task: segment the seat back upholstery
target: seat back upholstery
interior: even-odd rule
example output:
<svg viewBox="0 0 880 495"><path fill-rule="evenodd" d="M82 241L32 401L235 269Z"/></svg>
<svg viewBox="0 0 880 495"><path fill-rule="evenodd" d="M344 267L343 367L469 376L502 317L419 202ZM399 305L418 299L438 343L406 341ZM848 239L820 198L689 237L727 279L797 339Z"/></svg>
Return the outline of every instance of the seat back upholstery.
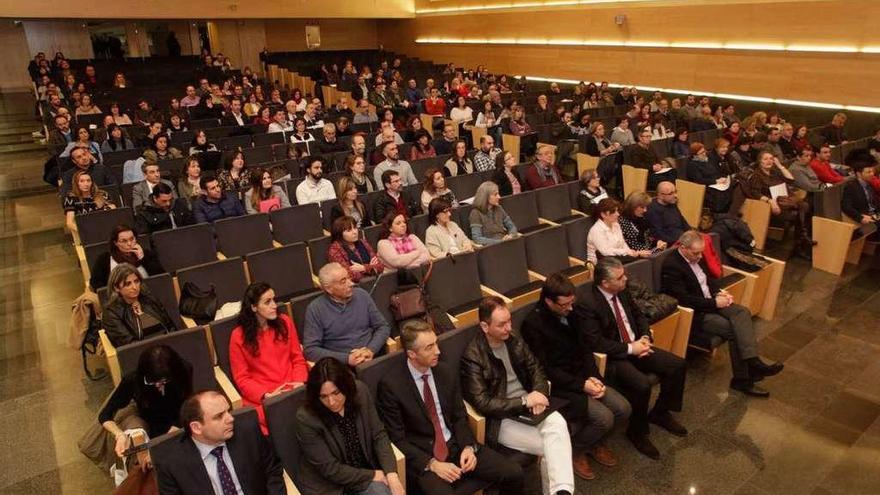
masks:
<svg viewBox="0 0 880 495"><path fill-rule="evenodd" d="M637 281L646 286L650 291L655 292L655 288L660 284L655 284L654 273L654 267L651 259L641 259L636 261L628 263L624 265L627 276L630 281Z"/></svg>
<svg viewBox="0 0 880 495"><path fill-rule="evenodd" d="M195 266L178 272L178 281L181 291L187 282L191 282L203 290L208 290L212 285L216 291L218 305L217 309L227 302L236 302L241 301L245 290L248 285L241 257L236 257Z"/></svg>
<svg viewBox="0 0 880 495"><path fill-rule="evenodd" d="M500 204L511 218L518 230L523 230L539 225L539 216L537 202L537 197L535 192L524 192L519 194L503 197Z"/></svg>
<svg viewBox="0 0 880 495"><path fill-rule="evenodd" d="M525 247L525 240L523 236L485 247L479 250L477 258L480 279L483 284L501 293L505 293L529 283L527 259Z"/></svg>
<svg viewBox="0 0 880 495"><path fill-rule="evenodd" d="M434 261L432 274L427 285L427 291L433 303L446 310L480 299L482 295L478 278L475 276L478 272L477 253L471 252L456 255L452 257L448 256Z"/></svg>
<svg viewBox="0 0 880 495"><path fill-rule="evenodd" d="M328 249L331 242L331 236L322 236L317 238L311 239L307 242L309 259L311 264L312 273L317 275L319 271L324 265L328 263Z"/></svg>
<svg viewBox="0 0 880 495"><path fill-rule="evenodd" d="M814 193L814 214L826 218L833 220L842 220L841 202L846 181L833 185L819 192Z"/></svg>
<svg viewBox="0 0 880 495"><path fill-rule="evenodd" d="M214 321L210 324L211 332L216 358L216 363L227 376L232 380L232 375L229 354L229 348L232 331L238 326L238 315L228 317Z"/></svg>
<svg viewBox="0 0 880 495"><path fill-rule="evenodd" d="M468 327L447 332L438 337L438 345L440 349L440 359L447 363L455 369L459 369L459 363L465 349L477 334L482 331L478 325L473 325Z"/></svg>
<svg viewBox="0 0 880 495"><path fill-rule="evenodd" d="M540 230L525 236L525 244L528 267L531 270L546 276L569 268L567 242L564 228L560 226Z"/></svg>
<svg viewBox="0 0 880 495"><path fill-rule="evenodd" d="M214 377L213 366L213 361L204 327L197 327L189 329L177 331L125 345L117 348L117 354L122 376L127 374L137 369L138 360L143 352L156 345L163 344L168 346L178 353L182 359L192 365L193 375L193 390L212 389L220 390Z"/></svg>
<svg viewBox="0 0 880 495"><path fill-rule="evenodd" d="M571 216L572 205L570 201L569 186L566 182L552 187L538 189L535 193L540 217L553 221L565 218Z"/></svg>
<svg viewBox="0 0 880 495"><path fill-rule="evenodd" d="M296 485L300 472L300 467L304 461L300 444L297 439L296 429L297 421L295 420L298 409L306 404L306 391L304 386L294 390L285 392L277 396L267 399L264 403L264 411L269 432L269 438L281 462L283 468ZM297 486L301 491L302 487Z"/></svg>
<svg viewBox="0 0 880 495"><path fill-rule="evenodd" d="M566 239L569 255L583 261L587 261L587 242L588 232L594 223L594 219L590 217L582 217L565 222L563 226L566 232Z"/></svg>
<svg viewBox="0 0 880 495"><path fill-rule="evenodd" d="M383 376L403 365L406 360L406 352L402 350L373 359L358 366L355 371L358 379L366 384L371 394L374 399L377 395L378 384Z"/></svg>
<svg viewBox="0 0 880 495"><path fill-rule="evenodd" d="M320 291L316 291L300 295L295 297L290 300L291 310L293 322L299 338L302 342L305 323L305 317L308 306L314 300L324 293Z"/></svg>
<svg viewBox="0 0 880 495"><path fill-rule="evenodd" d="M150 292L163 306L179 330L186 327L180 315L177 295L175 292L173 279L170 274L165 273L145 278L143 282Z"/></svg>
<svg viewBox="0 0 880 495"><path fill-rule="evenodd" d="M307 241L311 239L323 236L323 227L318 204L307 204L274 210L270 214L273 235L276 240L283 244L289 244Z"/></svg>
<svg viewBox="0 0 880 495"><path fill-rule="evenodd" d="M184 268L210 262L217 259L213 230L210 224L199 224L190 226L162 231L154 233L151 240L163 267L170 272L175 272Z"/></svg>
<svg viewBox="0 0 880 495"><path fill-rule="evenodd" d="M98 211L81 215L77 215L75 219L77 227L77 231L82 245L86 245L103 242L107 242L113 229L116 225L123 224L134 227L134 220L132 208L122 207L110 210Z"/></svg>
<svg viewBox="0 0 880 495"><path fill-rule="evenodd" d="M272 231L270 227L269 216L266 212L235 217L215 221L213 225L217 238L219 249L226 257L239 256L273 247Z"/></svg>
<svg viewBox="0 0 880 495"><path fill-rule="evenodd" d="M460 200L468 199L474 196L480 184L486 180L485 174L479 173L473 173L467 174L446 178L447 185L454 193L456 197Z"/></svg>
<svg viewBox="0 0 880 495"><path fill-rule="evenodd" d="M390 303L391 297L398 289L398 277L396 272L381 274L378 279L372 277L364 279L359 283L359 287L370 293L372 298L380 312L386 320L390 327L392 337L398 335L398 331L396 323L390 309Z"/></svg>
<svg viewBox="0 0 880 495"><path fill-rule="evenodd" d="M671 255L677 250L674 248L669 248L652 257L650 260L652 264L654 286L654 290L658 292L662 291L662 286L661 282L662 278L662 265L667 256Z"/></svg>
<svg viewBox="0 0 880 495"><path fill-rule="evenodd" d="M529 303L519 308L512 312L511 316L512 321L511 322L513 331L517 333L517 335L521 335L520 329L524 321L528 316L530 312L534 309L537 303Z"/></svg>
<svg viewBox="0 0 880 495"><path fill-rule="evenodd" d="M300 242L277 248L272 248L250 254L246 258L247 265L251 280L265 282L271 285L279 302L285 301L306 291L317 290L314 286L311 276L305 244Z"/></svg>

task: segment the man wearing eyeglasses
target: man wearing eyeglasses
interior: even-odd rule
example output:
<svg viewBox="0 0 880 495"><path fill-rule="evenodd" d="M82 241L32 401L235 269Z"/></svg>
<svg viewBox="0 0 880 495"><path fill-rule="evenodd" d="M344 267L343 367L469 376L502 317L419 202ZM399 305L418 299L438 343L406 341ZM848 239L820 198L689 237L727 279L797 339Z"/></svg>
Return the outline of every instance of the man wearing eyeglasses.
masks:
<svg viewBox="0 0 880 495"><path fill-rule="evenodd" d="M702 254L706 245L700 233L690 229L680 237L677 252L666 256L662 268L662 291L672 296L682 305L695 309L692 333L701 331L718 336L730 342L729 351L733 376L729 387L752 397L769 397L769 392L755 384L766 377L778 374L784 368L781 363L766 364L758 356L758 346L750 311L745 307L734 302L734 297L718 286L717 280L710 277Z"/></svg>
<svg viewBox="0 0 880 495"><path fill-rule="evenodd" d="M671 353L654 347L648 322L640 312L627 288L627 275L621 262L613 257L604 257L595 265L593 285L580 293L574 314L593 351L606 354L607 360L605 378L628 399L632 407L627 436L637 450L644 455L656 461L661 455L649 438L649 423L653 423L680 437L687 436L687 429L676 420L671 413L682 409L685 380L685 360ZM653 408L649 413L652 384L651 374L659 378L660 392Z"/></svg>
<svg viewBox="0 0 880 495"><path fill-rule="evenodd" d="M657 196L648 206L646 217L654 235L660 240L664 241L671 246L684 232L692 229L683 216L677 205L678 199L675 184L664 180L657 185Z"/></svg>

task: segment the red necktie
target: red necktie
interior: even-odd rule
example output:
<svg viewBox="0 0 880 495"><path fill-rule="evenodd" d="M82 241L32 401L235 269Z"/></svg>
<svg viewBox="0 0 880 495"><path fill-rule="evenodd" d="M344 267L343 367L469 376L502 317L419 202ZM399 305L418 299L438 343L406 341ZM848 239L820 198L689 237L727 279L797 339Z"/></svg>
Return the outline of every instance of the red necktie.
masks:
<svg viewBox="0 0 880 495"><path fill-rule="evenodd" d="M621 338L622 343L631 343L632 341L627 330L622 316L621 309L619 305L617 295L612 296L613 307L618 328Z"/></svg>
<svg viewBox="0 0 880 495"><path fill-rule="evenodd" d="M424 384L423 393L423 399L434 429L434 434L433 457L440 462L444 462L448 455L448 448L443 433L430 384L428 380L429 374L423 374L422 379Z"/></svg>

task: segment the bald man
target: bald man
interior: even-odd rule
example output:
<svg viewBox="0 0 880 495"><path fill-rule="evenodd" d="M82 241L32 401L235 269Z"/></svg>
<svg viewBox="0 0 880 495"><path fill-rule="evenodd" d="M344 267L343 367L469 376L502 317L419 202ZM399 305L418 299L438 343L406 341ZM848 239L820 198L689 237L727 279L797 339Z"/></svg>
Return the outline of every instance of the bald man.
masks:
<svg viewBox="0 0 880 495"><path fill-rule="evenodd" d="M664 181L657 184L657 196L648 206L646 217L654 235L671 246L685 232L692 229L683 216L677 205L678 198L675 183Z"/></svg>

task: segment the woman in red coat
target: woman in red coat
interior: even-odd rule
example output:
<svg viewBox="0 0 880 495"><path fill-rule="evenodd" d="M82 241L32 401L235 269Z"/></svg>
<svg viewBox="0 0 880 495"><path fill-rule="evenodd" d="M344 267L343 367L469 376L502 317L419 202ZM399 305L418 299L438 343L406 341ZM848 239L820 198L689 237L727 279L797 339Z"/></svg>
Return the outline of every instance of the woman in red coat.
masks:
<svg viewBox="0 0 880 495"><path fill-rule="evenodd" d="M250 285L245 292L239 317L239 324L231 333L229 355L234 384L241 394L243 404L256 407L263 433L268 434L262 404L265 399L303 385L308 378L308 367L293 323L287 315L279 313L273 289L266 283L258 282Z"/></svg>

